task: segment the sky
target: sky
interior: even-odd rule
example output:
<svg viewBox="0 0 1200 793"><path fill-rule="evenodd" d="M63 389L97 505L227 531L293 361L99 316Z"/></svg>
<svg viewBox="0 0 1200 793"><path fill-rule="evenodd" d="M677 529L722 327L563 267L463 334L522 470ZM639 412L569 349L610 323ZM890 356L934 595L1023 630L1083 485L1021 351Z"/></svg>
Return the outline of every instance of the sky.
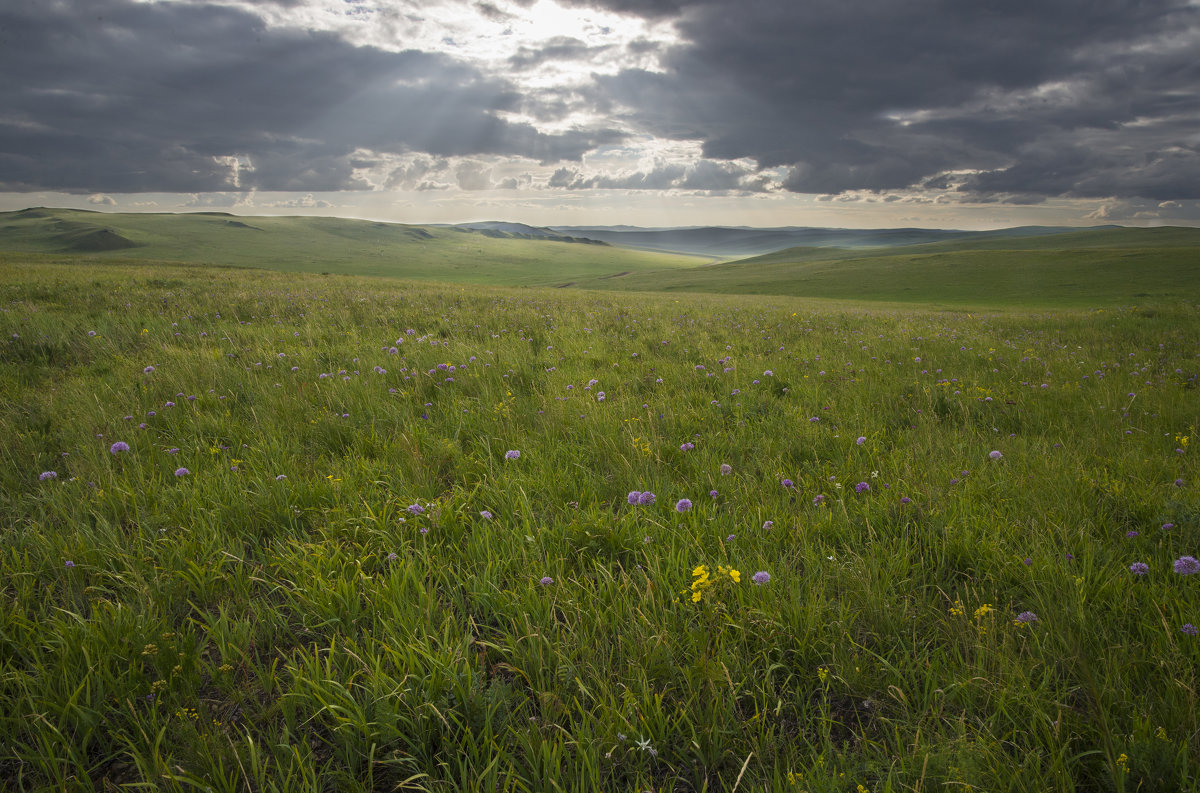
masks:
<svg viewBox="0 0 1200 793"><path fill-rule="evenodd" d="M414 223L508 220L540 225L933 227L992 228L1018 225L1200 225L1200 0L540 0L3 0L0 20L0 211L38 205L121 211L228 211L239 214L314 214Z"/></svg>

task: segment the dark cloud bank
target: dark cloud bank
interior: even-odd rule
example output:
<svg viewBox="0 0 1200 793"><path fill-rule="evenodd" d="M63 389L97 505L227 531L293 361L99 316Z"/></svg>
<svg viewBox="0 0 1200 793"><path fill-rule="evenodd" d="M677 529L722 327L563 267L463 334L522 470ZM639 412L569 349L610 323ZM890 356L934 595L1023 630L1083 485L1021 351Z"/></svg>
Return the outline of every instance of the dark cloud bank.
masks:
<svg viewBox="0 0 1200 793"><path fill-rule="evenodd" d="M1191 200L1200 194L1200 7L1170 0L1129 1L857 0L565 0L674 22L683 41L661 51L663 71L629 70L595 79L583 91L594 107L617 113L628 129L701 142L706 158L755 161L761 169L783 168L785 190L821 194L925 188L956 191L973 200L1033 203L1055 196ZM119 0L79 0L73 3L15 2L0 12L0 189L116 192L229 190L232 170L212 158L238 156L254 163L235 187L311 191L355 188L355 152L419 152L434 156L516 154L548 163L567 162L622 135L606 127L551 136L495 116L498 111L547 107L546 97L522 97L502 74L488 75L442 54L357 48L330 34L268 28L246 12L194 4L142 5ZM581 176L573 169L559 170L550 187L662 188L690 177L664 169L631 177ZM590 49L566 36L515 56L508 68L525 69L548 60L587 58ZM691 170L696 184L760 190L763 183L733 164L711 173ZM498 7L484 2L474 12L499 15Z"/></svg>
<svg viewBox="0 0 1200 793"><path fill-rule="evenodd" d="M520 155L548 162L578 159L587 150L620 137L608 129L547 136L529 125L504 121L494 113L519 108L523 100L507 83L440 54L411 51L395 53L350 45L336 35L265 27L257 17L232 8L178 4L145 5L119 0L81 0L49 4L35 0L0 9L0 49L5 79L0 82L0 190L137 191L194 192L240 189L319 191L364 188L353 176L354 167L372 164L354 152L396 153L414 151L440 156L491 154ZM234 178L229 156L253 164Z"/></svg>
<svg viewBox="0 0 1200 793"><path fill-rule="evenodd" d="M1200 191L1200 9L1177 2L967 2L934 0L900 3L853 0L747 0L743 2L665 2L652 5L653 14L677 11L686 43L667 53L665 74L630 71L601 81L605 92L658 134L701 139L706 157L755 159L761 166L790 166L787 189L815 193L897 189L924 184L1032 201L1044 196L1197 198ZM635 4L611 0L609 7L633 11Z"/></svg>

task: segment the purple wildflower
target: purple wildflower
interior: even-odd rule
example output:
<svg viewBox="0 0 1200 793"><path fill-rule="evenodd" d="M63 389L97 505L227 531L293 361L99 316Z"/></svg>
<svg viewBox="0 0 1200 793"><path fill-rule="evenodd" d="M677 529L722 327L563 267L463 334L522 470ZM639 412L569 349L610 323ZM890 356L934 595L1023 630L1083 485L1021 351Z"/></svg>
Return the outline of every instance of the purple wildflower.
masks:
<svg viewBox="0 0 1200 793"><path fill-rule="evenodd" d="M1129 569L1133 574L1141 576L1146 575L1149 571L1149 565L1143 562L1136 562L1130 565Z"/></svg>
<svg viewBox="0 0 1200 793"><path fill-rule="evenodd" d="M544 586L552 585L554 583L554 579L549 576L545 576L540 579L539 583Z"/></svg>
<svg viewBox="0 0 1200 793"><path fill-rule="evenodd" d="M711 498L715 499L717 498L719 494L717 490L711 490L710 489L709 494Z"/></svg>
<svg viewBox="0 0 1200 793"><path fill-rule="evenodd" d="M729 534L726 538L725 542L733 542L736 538L736 534Z"/></svg>
<svg viewBox="0 0 1200 793"><path fill-rule="evenodd" d="M768 520L763 523L762 529L767 530L772 529L774 524L772 520Z"/></svg>
<svg viewBox="0 0 1200 793"><path fill-rule="evenodd" d="M75 563L74 562L70 560L66 560L64 565L66 569L70 569L75 567Z"/></svg>
<svg viewBox="0 0 1200 793"><path fill-rule="evenodd" d="M911 499L909 497L905 496L900 499L900 503L903 504L907 504L911 503Z"/></svg>
<svg viewBox="0 0 1200 793"><path fill-rule="evenodd" d="M1026 611L1019 614L1016 618L1017 623L1026 624L1038 621L1037 615L1031 611Z"/></svg>
<svg viewBox="0 0 1200 793"><path fill-rule="evenodd" d="M866 440L866 436L861 436L856 439L856 445L860 446L864 444Z"/></svg>
<svg viewBox="0 0 1200 793"><path fill-rule="evenodd" d="M859 494L870 491L870 485L865 482L860 482L855 485L855 492Z"/></svg>
<svg viewBox="0 0 1200 793"><path fill-rule="evenodd" d="M732 471L732 467L728 464L722 464L719 470L721 475L729 475Z"/></svg>
<svg viewBox="0 0 1200 793"><path fill-rule="evenodd" d="M1125 536L1128 538L1134 538L1139 536L1139 532L1135 530L1132 530L1127 532Z"/></svg>
<svg viewBox="0 0 1200 793"><path fill-rule="evenodd" d="M144 368L143 372L147 374L153 373L155 371L155 367L151 365L149 365Z"/></svg>
<svg viewBox="0 0 1200 793"><path fill-rule="evenodd" d="M1200 632L1192 623L1186 623L1181 627L1181 631L1186 634L1192 636L1196 636Z"/></svg>
<svg viewBox="0 0 1200 793"><path fill-rule="evenodd" d="M56 471L44 471L39 476L39 481L41 481L57 479L58 475Z"/></svg>
<svg viewBox="0 0 1200 793"><path fill-rule="evenodd" d="M1032 558L1030 557L1026 557L1023 561L1023 563L1027 566L1032 566L1033 562Z"/></svg>
<svg viewBox="0 0 1200 793"><path fill-rule="evenodd" d="M510 450L505 453L505 460L511 460L518 459L521 455L520 451L516 450Z"/></svg>
<svg viewBox="0 0 1200 793"><path fill-rule="evenodd" d="M487 510L483 510L479 513L482 518L487 520L491 520L493 518L493 514Z"/></svg>
<svg viewBox="0 0 1200 793"><path fill-rule="evenodd" d="M181 477L190 474L190 471L184 467L180 467L175 470L174 475L177 477Z"/></svg>
<svg viewBox="0 0 1200 793"><path fill-rule="evenodd" d="M794 488L794 482L790 479L784 478L781 483L784 488Z"/></svg>
<svg viewBox="0 0 1200 793"><path fill-rule="evenodd" d="M639 499L639 505L653 505L656 501L656 496L653 492L645 491L640 494Z"/></svg>
<svg viewBox="0 0 1200 793"><path fill-rule="evenodd" d="M121 441L117 441L110 446L110 453L116 454L129 451L130 447L126 442Z"/></svg>
<svg viewBox="0 0 1200 793"><path fill-rule="evenodd" d="M689 451L695 448L694 444L690 442L684 442L680 447L680 451Z"/></svg>
<svg viewBox="0 0 1200 793"><path fill-rule="evenodd" d="M387 562L391 562L395 561L400 557L394 552L390 552L386 558Z"/></svg>
<svg viewBox="0 0 1200 793"><path fill-rule="evenodd" d="M415 515L419 515L425 512L425 509L419 503L415 503L407 506L407 511L411 514Z"/></svg>
<svg viewBox="0 0 1200 793"><path fill-rule="evenodd" d="M275 477L276 482L277 481L281 481L287 479L286 475L282 474L280 474Z"/></svg>
<svg viewBox="0 0 1200 793"><path fill-rule="evenodd" d="M627 496L627 503L631 505L636 505L640 503L641 491L630 491Z"/></svg>
<svg viewBox="0 0 1200 793"><path fill-rule="evenodd" d="M1200 572L1200 562L1195 557L1189 556L1182 556L1174 562L1174 568L1175 572L1181 575L1191 575Z"/></svg>
<svg viewBox="0 0 1200 793"><path fill-rule="evenodd" d="M754 584L760 586L769 583L771 577L769 573L765 571L759 571L754 573L751 579Z"/></svg>
<svg viewBox="0 0 1200 793"><path fill-rule="evenodd" d="M1000 460L1003 456L1001 452L997 450L989 451L988 457L993 460Z"/></svg>
<svg viewBox="0 0 1200 793"><path fill-rule="evenodd" d="M686 498L678 500L675 506L675 511L682 513L688 511L692 508L692 502Z"/></svg>
<svg viewBox="0 0 1200 793"><path fill-rule="evenodd" d="M812 503L816 506L820 506L825 501L825 497L823 494L819 494L814 497Z"/></svg>

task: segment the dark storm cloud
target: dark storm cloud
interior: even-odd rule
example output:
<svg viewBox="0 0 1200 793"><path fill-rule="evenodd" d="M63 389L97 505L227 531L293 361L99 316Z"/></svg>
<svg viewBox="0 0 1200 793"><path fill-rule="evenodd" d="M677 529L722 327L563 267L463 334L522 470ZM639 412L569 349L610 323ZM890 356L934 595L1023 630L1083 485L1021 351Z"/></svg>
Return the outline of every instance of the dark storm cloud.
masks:
<svg viewBox="0 0 1200 793"><path fill-rule="evenodd" d="M505 121L495 113L519 108L523 99L503 81L440 54L411 51L395 53L351 45L332 34L266 27L257 17L232 8L197 4L143 4L122 0L66 0L54 3L14 3L0 11L0 190L19 191L47 189L90 192L199 192L238 189L324 191L367 187L353 176L356 152L423 152L436 156L490 154L521 155L549 162L577 159L596 144L620 138L611 131L542 134L530 125ZM243 161L235 176L230 157Z"/></svg>
<svg viewBox="0 0 1200 793"><path fill-rule="evenodd" d="M644 3L592 0L589 4L646 16L678 12L677 28L684 42L664 52L661 72L630 70L602 80L603 96L628 109L628 121L665 137L702 140L704 155L720 159L753 158L763 167L792 166L786 189L818 193L905 188L950 172L976 171L974 177L956 182L965 194L1200 197L1200 57L1200 7L1170 0L1063 0L1048 3L945 0L805 0L765 0Z"/></svg>

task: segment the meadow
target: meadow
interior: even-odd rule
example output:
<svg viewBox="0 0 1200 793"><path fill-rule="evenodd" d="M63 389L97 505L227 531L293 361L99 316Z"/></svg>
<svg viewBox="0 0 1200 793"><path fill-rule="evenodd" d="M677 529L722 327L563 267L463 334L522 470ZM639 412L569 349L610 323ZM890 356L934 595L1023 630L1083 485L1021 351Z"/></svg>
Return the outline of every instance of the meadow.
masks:
<svg viewBox="0 0 1200 793"><path fill-rule="evenodd" d="M0 778L10 790L499 791L1175 791L1200 789L1200 561L1200 496L1195 449L1200 413L1200 307L1186 300L1089 308L950 310L766 296L625 293L479 287L215 268L9 260L0 271L0 738Z"/></svg>

